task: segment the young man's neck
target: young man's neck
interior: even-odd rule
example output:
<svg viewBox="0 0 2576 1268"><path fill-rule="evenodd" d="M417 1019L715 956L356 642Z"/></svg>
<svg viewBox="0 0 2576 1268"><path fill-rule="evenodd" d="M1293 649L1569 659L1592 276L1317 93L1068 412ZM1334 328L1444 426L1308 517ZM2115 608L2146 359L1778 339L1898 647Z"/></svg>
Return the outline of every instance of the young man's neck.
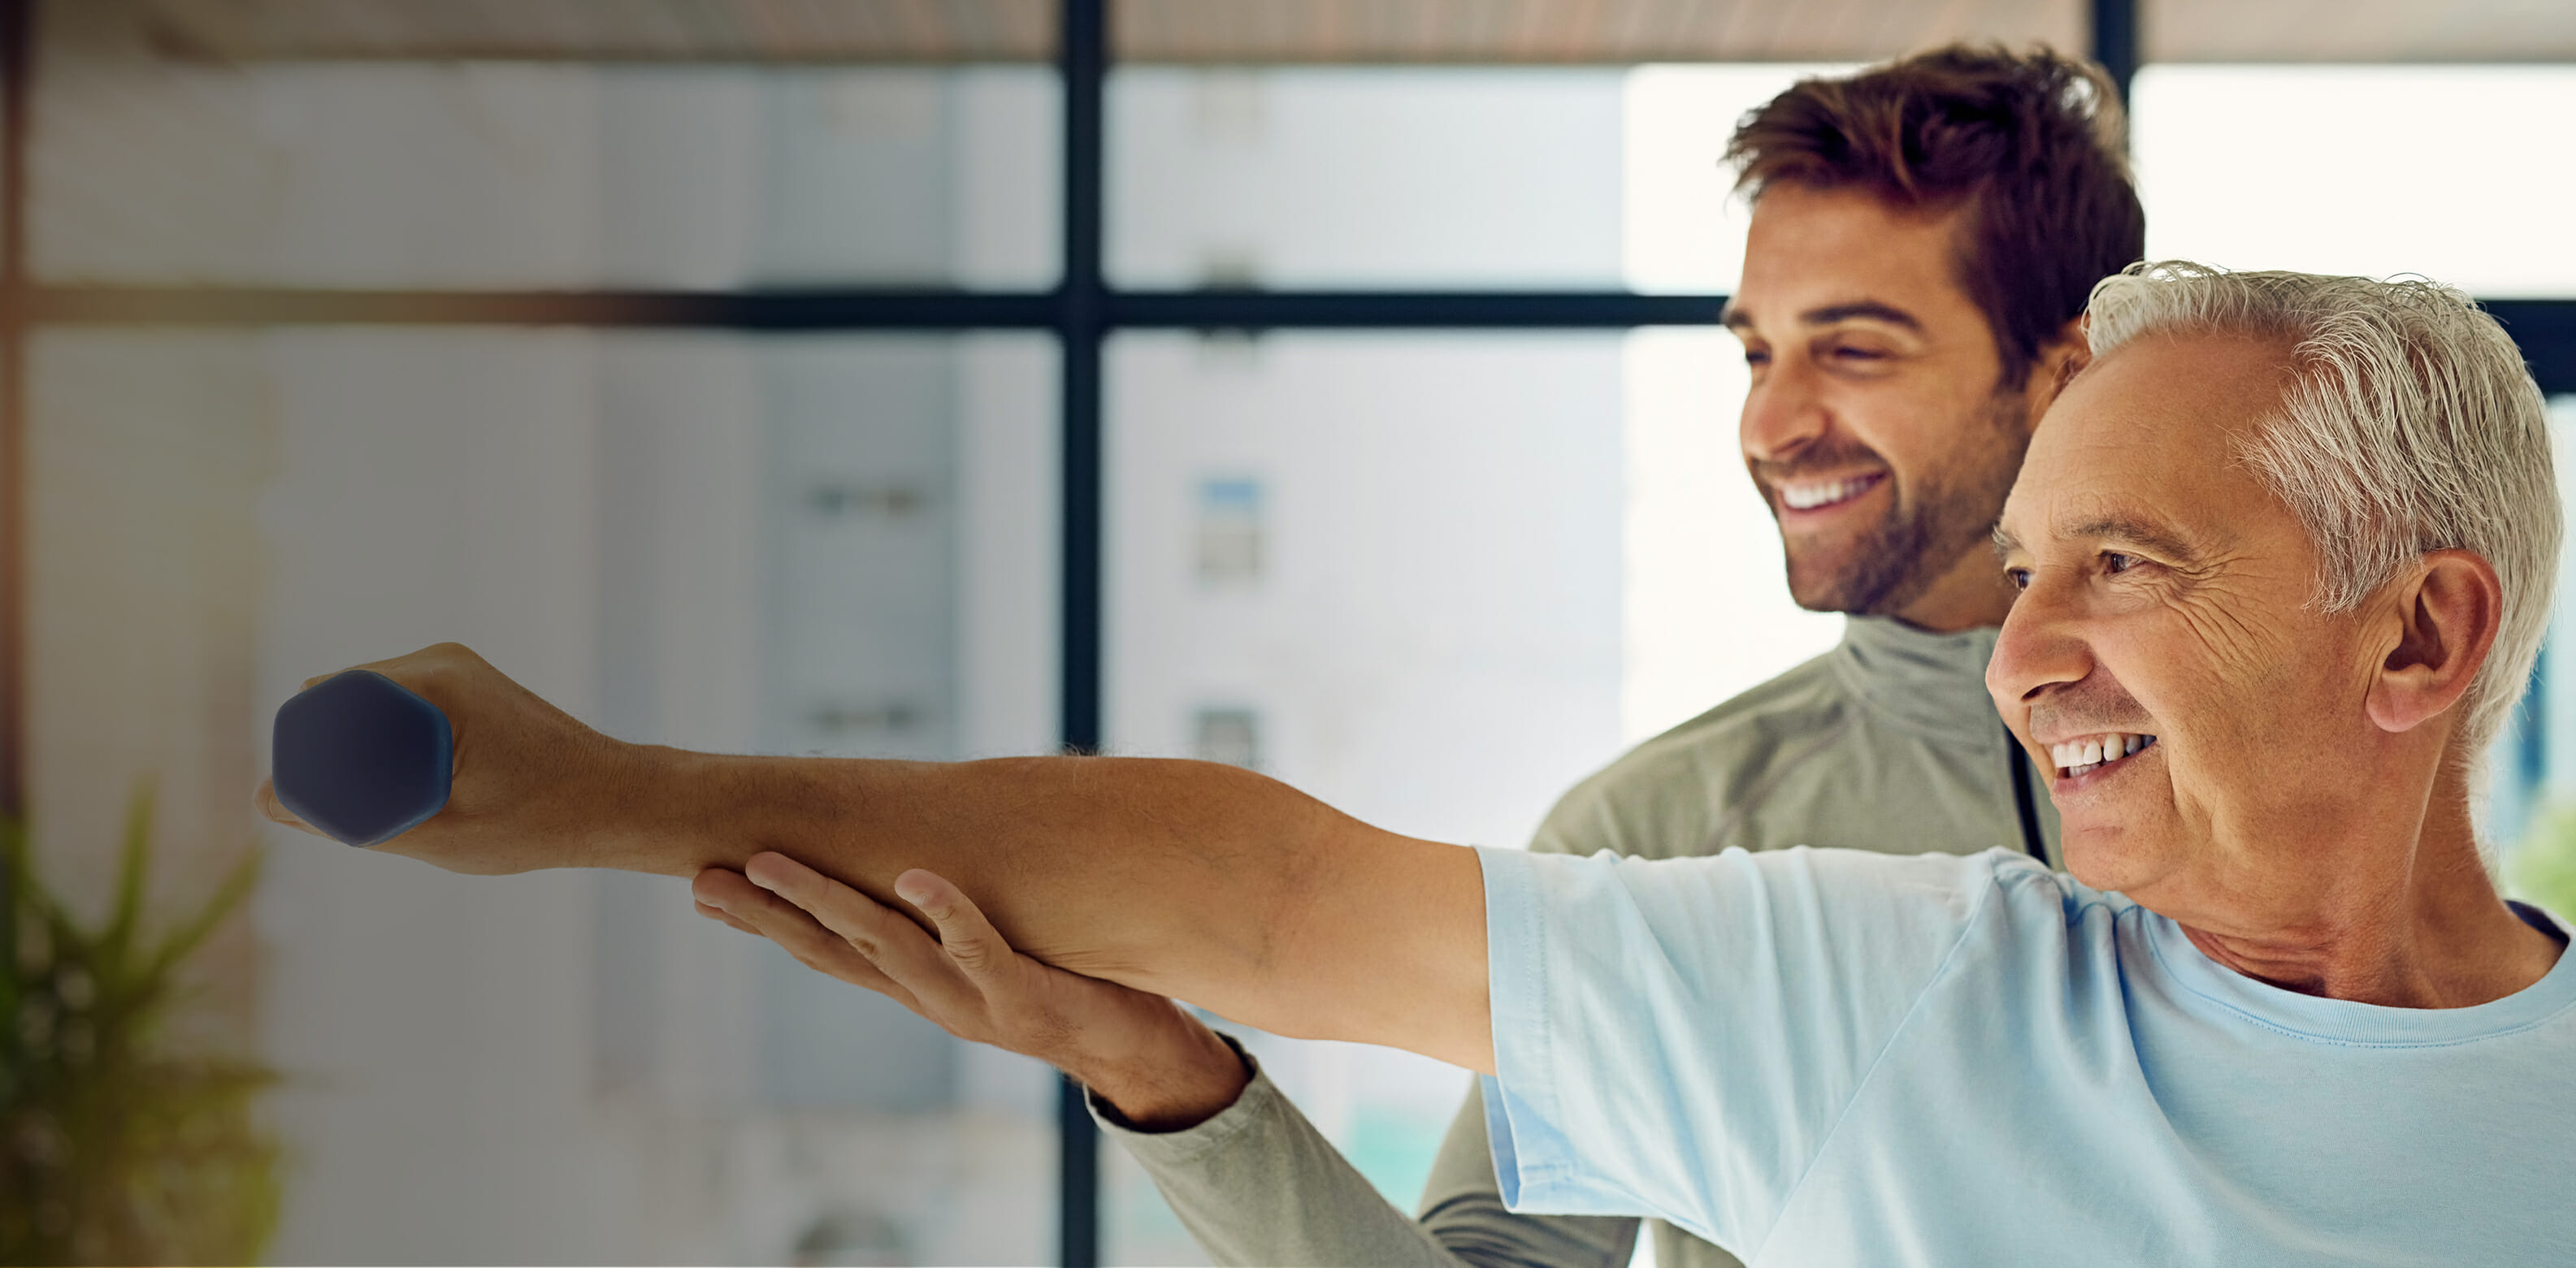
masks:
<svg viewBox="0 0 2576 1268"><path fill-rule="evenodd" d="M1990 549L1981 543L1959 558L1923 593L1888 615L1918 629L1934 633L1952 633L1976 628L1999 626L2012 605L2014 592Z"/></svg>

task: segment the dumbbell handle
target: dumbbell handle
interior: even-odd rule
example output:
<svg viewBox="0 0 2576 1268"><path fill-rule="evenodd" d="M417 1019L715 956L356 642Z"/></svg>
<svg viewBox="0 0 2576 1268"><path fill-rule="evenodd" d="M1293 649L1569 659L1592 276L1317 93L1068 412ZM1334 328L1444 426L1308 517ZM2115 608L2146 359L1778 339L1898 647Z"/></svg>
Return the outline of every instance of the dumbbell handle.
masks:
<svg viewBox="0 0 2576 1268"><path fill-rule="evenodd" d="M368 670L349 670L313 685L285 702L277 712L272 735L272 782L279 802L306 823L336 840L361 848L386 841L434 816L447 803L452 775L453 737L448 717L433 704L385 676Z"/></svg>

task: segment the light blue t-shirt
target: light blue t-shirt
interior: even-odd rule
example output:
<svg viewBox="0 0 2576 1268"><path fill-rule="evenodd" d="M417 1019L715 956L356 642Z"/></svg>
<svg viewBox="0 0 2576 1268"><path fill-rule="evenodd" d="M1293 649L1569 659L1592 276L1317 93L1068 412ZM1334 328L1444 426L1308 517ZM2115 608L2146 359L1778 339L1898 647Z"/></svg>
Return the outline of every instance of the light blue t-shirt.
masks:
<svg viewBox="0 0 2576 1268"><path fill-rule="evenodd" d="M2009 854L1899 856L1803 849L1664 860L1483 852L1496 1067L1484 1096L1504 1198L1517 1211L1658 1216L1761 1265L2576 1265L2576 954L2519 994L2471 1008L2413 1011L2300 995L2230 972L2206 958L2172 921Z"/></svg>

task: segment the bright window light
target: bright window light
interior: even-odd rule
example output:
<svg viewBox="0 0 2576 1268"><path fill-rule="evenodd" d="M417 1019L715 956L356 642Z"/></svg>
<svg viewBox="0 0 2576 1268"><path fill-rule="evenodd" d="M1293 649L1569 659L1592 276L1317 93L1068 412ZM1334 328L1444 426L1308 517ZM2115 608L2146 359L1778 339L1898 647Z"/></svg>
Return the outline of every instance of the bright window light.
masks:
<svg viewBox="0 0 2576 1268"><path fill-rule="evenodd" d="M2152 257L2188 259L2230 267L2364 275L2421 274L2487 297L2576 294L2576 240L2567 232L2567 208L2576 204L2576 166L2566 162L2566 120L2576 117L2576 68L2552 66L2150 66L2134 81L2133 144Z"/></svg>
<svg viewBox="0 0 2576 1268"><path fill-rule="evenodd" d="M1711 328L1638 330L1625 345L1627 482L1621 730L1628 743L1651 737L1831 647L1840 637L1841 617L1801 610L1789 596L1776 525L1745 472L1737 442L1737 422L1748 381L1736 337ZM1630 72L1625 99L1624 268L1632 288L1669 293L1730 292L1739 281L1747 214L1720 159L1738 119L1803 77L1847 72L1851 66L1770 64L1647 66Z"/></svg>
<svg viewBox="0 0 2576 1268"><path fill-rule="evenodd" d="M1637 67L1626 77L1624 111L1624 273L1631 288L1644 292L1679 293L1732 290L1740 277L1746 218L1743 201L1732 196L1733 175L1721 162L1728 140L1741 117L1803 78L1851 72L1856 65L1784 64L1658 65Z"/></svg>

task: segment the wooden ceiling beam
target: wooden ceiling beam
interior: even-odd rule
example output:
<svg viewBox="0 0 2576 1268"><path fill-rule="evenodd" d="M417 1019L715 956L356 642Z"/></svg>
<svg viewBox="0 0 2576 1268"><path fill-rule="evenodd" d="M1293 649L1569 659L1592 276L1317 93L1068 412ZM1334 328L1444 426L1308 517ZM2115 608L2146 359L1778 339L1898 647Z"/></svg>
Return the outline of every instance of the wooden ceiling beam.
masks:
<svg viewBox="0 0 2576 1268"><path fill-rule="evenodd" d="M1169 64L1618 64L1657 61L1869 61L1952 40L2044 41L2069 50L2084 47L2089 0L1332 0L1114 0L1117 60ZM142 5L160 48L218 60L457 59L791 63L1047 62L1054 56L1054 0L332 0L51 0L58 3ZM2435 6L2412 0L2141 0L2145 60L2204 62L2543 62L2576 60L2576 7L2561 0L2466 0Z"/></svg>

